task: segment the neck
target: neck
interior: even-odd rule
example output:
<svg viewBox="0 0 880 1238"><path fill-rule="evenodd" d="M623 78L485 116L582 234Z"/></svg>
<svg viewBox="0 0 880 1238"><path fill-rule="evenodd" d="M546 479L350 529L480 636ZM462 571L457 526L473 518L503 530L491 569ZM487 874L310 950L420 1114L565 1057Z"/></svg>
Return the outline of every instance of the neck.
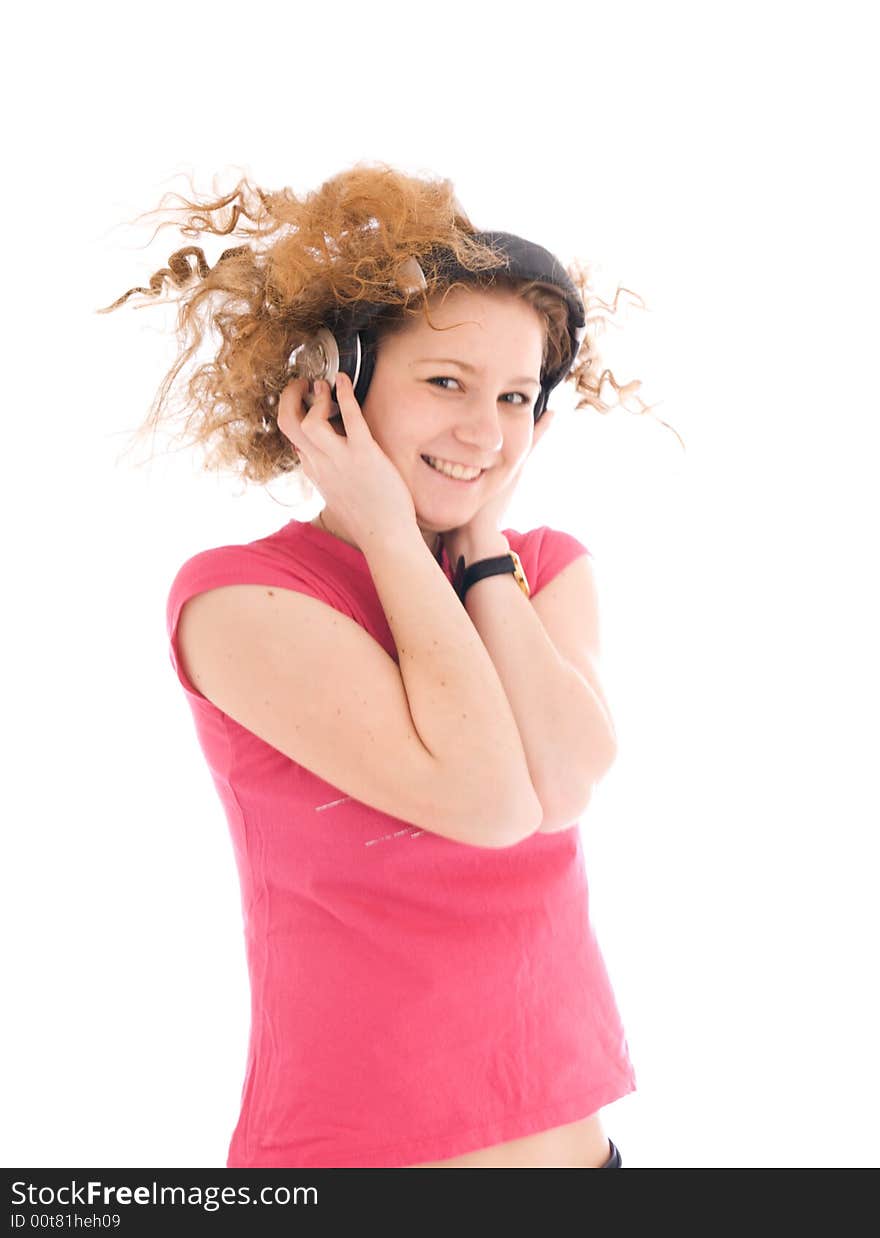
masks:
<svg viewBox="0 0 880 1238"><path fill-rule="evenodd" d="M332 514L328 521L326 506L311 523L319 525L327 532L350 545L357 546L352 542L334 527L335 523ZM432 553L438 555L440 548L440 534L430 530L426 530L419 525L420 531L425 541Z"/></svg>

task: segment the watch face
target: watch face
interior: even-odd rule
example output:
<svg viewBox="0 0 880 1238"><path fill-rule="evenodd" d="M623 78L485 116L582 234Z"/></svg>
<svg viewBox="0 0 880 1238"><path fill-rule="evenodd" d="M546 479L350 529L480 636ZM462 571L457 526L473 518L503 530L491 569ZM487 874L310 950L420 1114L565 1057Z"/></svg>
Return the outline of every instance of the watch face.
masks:
<svg viewBox="0 0 880 1238"><path fill-rule="evenodd" d="M509 551L514 563L514 574L516 579L526 596L530 596L530 589L521 562L517 553L513 551Z"/></svg>

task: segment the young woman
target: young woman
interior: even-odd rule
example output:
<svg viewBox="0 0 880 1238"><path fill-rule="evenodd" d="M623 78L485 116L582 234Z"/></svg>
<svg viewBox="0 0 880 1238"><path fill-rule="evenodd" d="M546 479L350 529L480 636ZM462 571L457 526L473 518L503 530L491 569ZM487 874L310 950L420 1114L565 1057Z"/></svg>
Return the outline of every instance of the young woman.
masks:
<svg viewBox="0 0 880 1238"><path fill-rule="evenodd" d="M551 423L548 389L569 374L584 400L599 408L596 353L585 328L586 275L563 271L547 252L508 234L477 233L445 182L419 180L388 168L357 165L305 198L243 190L211 204L191 204L190 227L227 234L243 213L274 243L228 250L211 269L198 249L180 250L150 286L193 281L187 258L197 256L199 283L181 311L180 327L191 327L203 303L224 340L215 361L199 368L188 391L201 420L196 442L219 442L217 459L261 483L298 466L326 501L318 518L289 523L255 542L203 550L180 567L167 598L170 654L228 820L240 876L252 1002L251 1033L240 1115L228 1150L227 1167L619 1167L620 1156L604 1129L601 1109L637 1086L624 1032L592 925L578 822L617 752L613 722L599 681L597 596L588 550L575 537L545 526L523 533L500 525L528 457ZM545 274L538 280L512 275L504 238ZM232 203L232 219L221 227L210 214Z"/></svg>

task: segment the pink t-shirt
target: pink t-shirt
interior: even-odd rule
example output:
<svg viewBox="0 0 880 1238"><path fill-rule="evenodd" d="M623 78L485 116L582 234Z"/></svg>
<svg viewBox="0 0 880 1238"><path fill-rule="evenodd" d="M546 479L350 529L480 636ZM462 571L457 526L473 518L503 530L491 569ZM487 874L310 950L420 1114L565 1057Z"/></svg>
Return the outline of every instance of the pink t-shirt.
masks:
<svg viewBox="0 0 880 1238"><path fill-rule="evenodd" d="M185 561L173 581L166 608L171 660L192 711L197 735L225 812L238 867L251 994L250 1041L239 1116L228 1149L227 1167L394 1167L447 1158L580 1120L635 1089L636 1083L623 1027L592 923L580 831L576 826L554 834L535 833L515 846L497 849L459 843L367 806L317 776L237 723L193 687L177 659L177 623L184 601L202 591L237 583L262 584L304 592L358 621L396 662L398 653L362 551L305 522L292 520L276 532L246 544L210 548ZM586 547L567 533L543 526L525 533L504 529L535 594ZM440 562L451 583L452 571L445 551Z"/></svg>

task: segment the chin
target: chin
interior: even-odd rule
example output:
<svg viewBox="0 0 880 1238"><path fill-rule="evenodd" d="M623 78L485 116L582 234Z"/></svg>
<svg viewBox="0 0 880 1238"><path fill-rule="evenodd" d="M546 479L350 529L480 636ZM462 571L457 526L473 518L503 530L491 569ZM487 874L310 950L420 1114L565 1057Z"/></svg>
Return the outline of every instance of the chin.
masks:
<svg viewBox="0 0 880 1238"><path fill-rule="evenodd" d="M419 529L424 533L431 535L436 535L450 531L459 526L445 522L438 522L422 515L422 513L416 508L416 519Z"/></svg>

